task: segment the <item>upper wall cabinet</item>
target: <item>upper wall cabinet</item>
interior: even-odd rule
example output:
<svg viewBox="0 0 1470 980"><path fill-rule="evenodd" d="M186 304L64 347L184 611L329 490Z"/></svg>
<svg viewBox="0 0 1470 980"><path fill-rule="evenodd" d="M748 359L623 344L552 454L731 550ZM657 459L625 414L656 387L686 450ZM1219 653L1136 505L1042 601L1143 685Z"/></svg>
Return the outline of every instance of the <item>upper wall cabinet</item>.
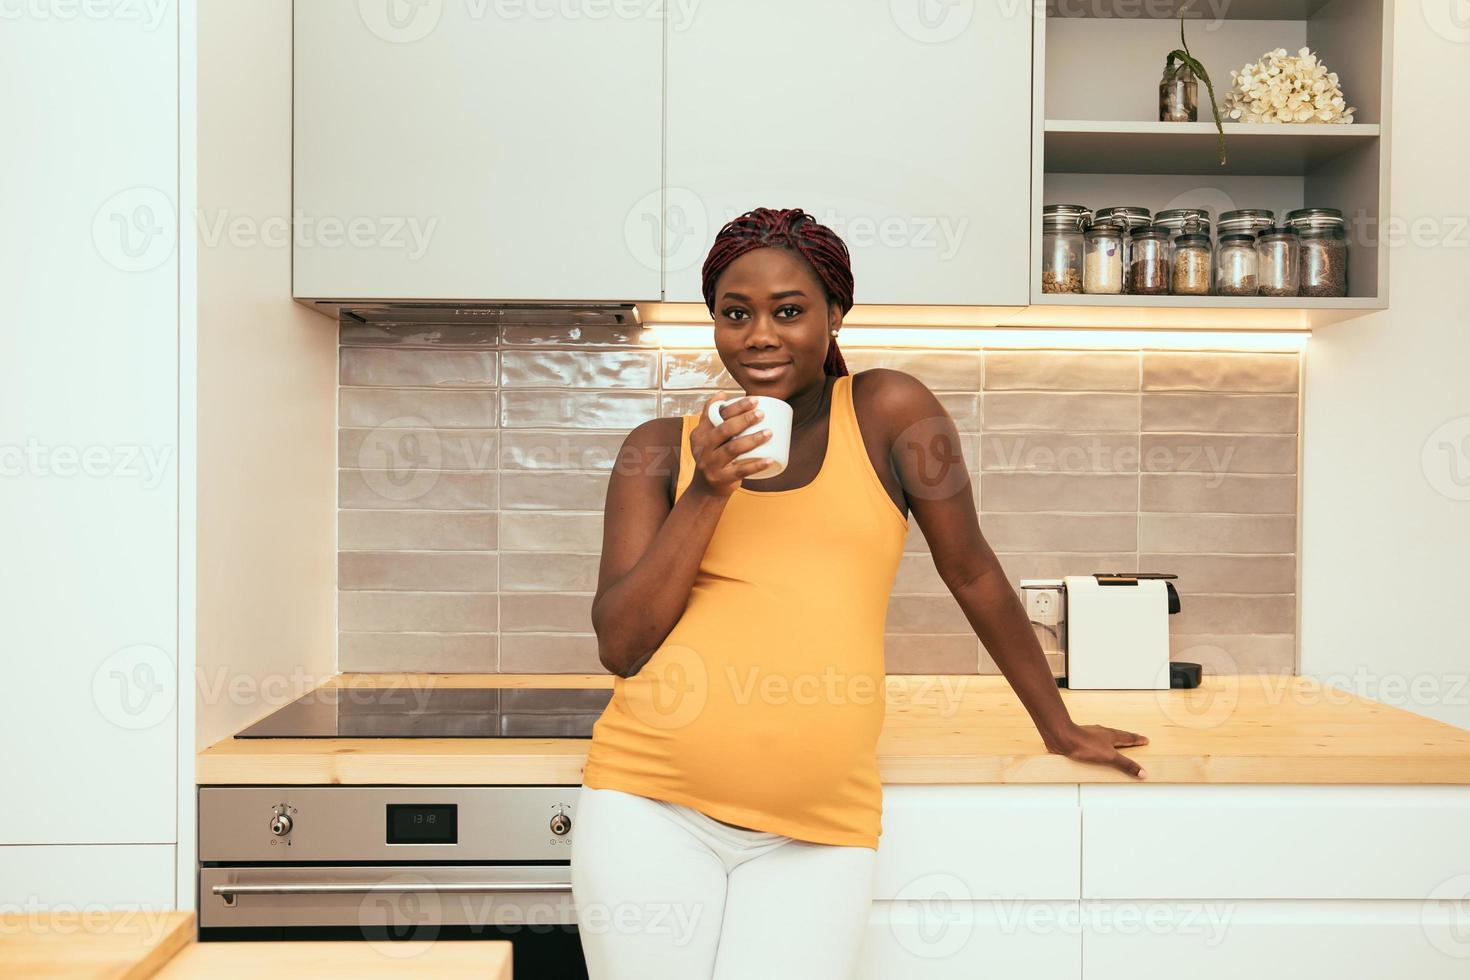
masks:
<svg viewBox="0 0 1470 980"><path fill-rule="evenodd" d="M542 300L632 300L660 298L661 246L658 221L645 228L640 216L660 197L662 16L656 4L594 6L481 3L360 3L356 0L298 0L295 4L294 296L305 298L354 298Z"/></svg>
<svg viewBox="0 0 1470 980"><path fill-rule="evenodd" d="M700 301L699 266L721 224L752 207L800 207L832 227L850 246L858 303L1024 305L1028 300L1032 5L995 2L939 4L923 0L707 0L668 6L665 240L665 297L670 301Z"/></svg>

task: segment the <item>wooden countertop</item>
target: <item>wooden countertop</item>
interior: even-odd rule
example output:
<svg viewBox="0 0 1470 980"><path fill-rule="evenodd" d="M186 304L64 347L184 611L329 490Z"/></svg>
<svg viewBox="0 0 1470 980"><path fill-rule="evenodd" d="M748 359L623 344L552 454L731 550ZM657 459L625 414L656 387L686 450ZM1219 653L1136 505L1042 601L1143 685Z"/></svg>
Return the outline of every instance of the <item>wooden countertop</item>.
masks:
<svg viewBox="0 0 1470 980"><path fill-rule="evenodd" d="M106 911L95 909L79 909L74 911L22 912L0 913L0 976L54 980L140 980L153 975L181 949L193 941L195 916L192 912L146 911Z"/></svg>
<svg viewBox="0 0 1470 980"><path fill-rule="evenodd" d="M71 912L0 913L0 976L41 980L209 980L256 980L263 976L358 980L408 976L438 980L512 980L512 944L507 941L444 941L382 946L369 942L290 942L196 943L193 912L80 910Z"/></svg>
<svg viewBox="0 0 1470 980"><path fill-rule="evenodd" d="M1062 692L1072 715L1079 723L1100 723L1147 734L1152 744L1125 752L1143 763L1151 783L1294 784L1470 784L1470 732L1364 699L1301 677L1253 676L1210 677L1195 691ZM886 721L877 751L884 784L961 783L1099 783L1131 781L1121 773L1048 754L1024 710L1002 677L968 675L890 675ZM588 742L571 739L430 739L224 740L197 755L198 784L579 784ZM328 682L331 686L378 687L611 687L611 675L504 675L348 674Z"/></svg>
<svg viewBox="0 0 1470 980"><path fill-rule="evenodd" d="M391 948L367 942L321 942L221 942L195 943L186 947L156 974L158 980L259 980L263 977L362 980L411 977L415 980L512 980L512 944L508 941L439 941L392 944Z"/></svg>

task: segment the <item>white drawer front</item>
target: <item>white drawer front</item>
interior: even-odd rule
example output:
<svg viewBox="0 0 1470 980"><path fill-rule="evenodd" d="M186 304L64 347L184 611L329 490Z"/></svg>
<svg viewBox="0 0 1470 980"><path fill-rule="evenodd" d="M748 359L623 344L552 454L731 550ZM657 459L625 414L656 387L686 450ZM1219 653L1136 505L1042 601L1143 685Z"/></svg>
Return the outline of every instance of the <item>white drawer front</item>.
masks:
<svg viewBox="0 0 1470 980"><path fill-rule="evenodd" d="M1023 899L1042 900L1078 898L1080 874L1080 815L1077 786L885 785L883 831L878 851L876 899L979 901Z"/></svg>
<svg viewBox="0 0 1470 980"><path fill-rule="evenodd" d="M1450 876L1470 870L1470 787L1222 786L1132 786L1082 786L1082 893L1085 898L1203 899L1208 898L1315 899L1423 899Z"/></svg>
<svg viewBox="0 0 1470 980"><path fill-rule="evenodd" d="M1139 980L1143 978L1186 977L1190 980L1443 980L1464 980L1470 973L1470 919L1446 906L1419 902L1238 902L1226 900L1205 903L1083 902L1083 973L1087 980Z"/></svg>
<svg viewBox="0 0 1470 980"><path fill-rule="evenodd" d="M936 902L880 901L873 903L858 977L862 980L1006 980L1079 980L1081 973L1081 941L1076 902Z"/></svg>

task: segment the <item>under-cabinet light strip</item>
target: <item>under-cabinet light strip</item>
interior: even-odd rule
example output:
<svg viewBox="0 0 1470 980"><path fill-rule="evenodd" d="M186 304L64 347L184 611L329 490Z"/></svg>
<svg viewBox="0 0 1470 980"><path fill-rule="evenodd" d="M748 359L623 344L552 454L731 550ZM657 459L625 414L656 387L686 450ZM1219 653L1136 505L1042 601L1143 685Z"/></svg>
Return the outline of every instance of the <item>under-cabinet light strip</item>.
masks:
<svg viewBox="0 0 1470 980"><path fill-rule="evenodd" d="M1001 348L1008 349L1061 348L1066 349L1144 349L1270 351L1298 351L1304 348L1310 333L1301 331L1121 330L1090 330L1027 328L945 328L844 326L839 337L844 348L877 347L959 349ZM713 348L712 324L650 324L646 328L654 332L662 346L686 348Z"/></svg>

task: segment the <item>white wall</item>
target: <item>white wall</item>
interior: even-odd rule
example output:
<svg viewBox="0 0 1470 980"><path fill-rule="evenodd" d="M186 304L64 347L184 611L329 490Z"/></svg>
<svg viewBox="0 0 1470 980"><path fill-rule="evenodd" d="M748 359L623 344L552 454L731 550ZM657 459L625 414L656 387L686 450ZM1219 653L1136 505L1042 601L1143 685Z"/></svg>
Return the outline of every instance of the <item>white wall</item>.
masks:
<svg viewBox="0 0 1470 980"><path fill-rule="evenodd" d="M336 331L334 322L291 302L292 0L198 0L198 385L199 389L198 636L197 744L201 747L228 736L331 674L335 663L335 458Z"/></svg>
<svg viewBox="0 0 1470 980"><path fill-rule="evenodd" d="M0 161L0 298L6 321L0 333L0 514L5 515L0 595L6 698L0 728L5 755L0 826L0 904L173 903L177 776L178 711L179 409L178 350L178 24L173 4L25 4L0 6L0 131L5 135Z"/></svg>
<svg viewBox="0 0 1470 980"><path fill-rule="evenodd" d="M1470 642L1464 612L1470 592L1470 298L1470 189L1465 162L1470 156L1470 127L1459 104L1470 89L1470 6L1462 0L1398 0L1395 21L1391 198L1392 217L1410 233L1390 253L1390 310L1318 330L1308 344L1303 453L1302 671L1432 717L1470 728Z"/></svg>

